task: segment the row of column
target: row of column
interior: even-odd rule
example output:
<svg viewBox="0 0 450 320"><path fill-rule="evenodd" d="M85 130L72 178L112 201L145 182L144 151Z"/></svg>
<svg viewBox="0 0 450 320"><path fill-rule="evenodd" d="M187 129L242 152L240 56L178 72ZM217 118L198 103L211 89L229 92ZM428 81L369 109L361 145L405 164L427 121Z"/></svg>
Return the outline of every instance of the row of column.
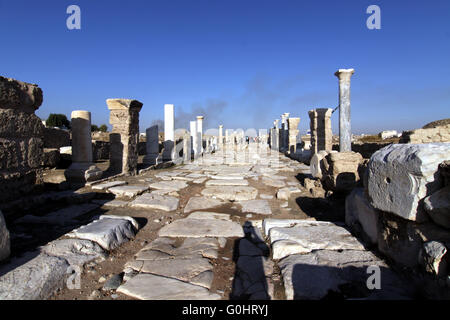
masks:
<svg viewBox="0 0 450 320"><path fill-rule="evenodd" d="M346 151L351 151L351 132L350 109L350 78L354 73L354 69L339 69L335 74L339 80L339 149L341 152ZM332 140L331 117L334 109L326 108L317 108L309 111L311 140L311 157L320 150L332 151ZM289 118L289 113L283 113L281 116L281 128L279 128L279 119L275 120L273 126L270 130L270 140L271 148L283 152L289 151L289 153L293 153L297 152L297 136L299 132L297 128L301 118Z"/></svg>

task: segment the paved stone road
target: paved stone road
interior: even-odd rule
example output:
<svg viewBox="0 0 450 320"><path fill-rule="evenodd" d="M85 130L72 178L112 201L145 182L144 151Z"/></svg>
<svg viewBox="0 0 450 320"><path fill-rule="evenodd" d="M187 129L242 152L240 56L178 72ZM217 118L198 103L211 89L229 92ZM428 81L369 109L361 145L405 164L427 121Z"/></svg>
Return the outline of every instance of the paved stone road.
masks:
<svg viewBox="0 0 450 320"><path fill-rule="evenodd" d="M17 268L0 272L0 298L47 298L61 282L68 265L80 266L105 259L108 253L134 238L140 227L134 218L137 209L144 216L160 212L171 217L166 223L160 223L157 237L135 252L123 266L124 274L115 287L120 294L139 299L222 299L227 298L250 299L321 299L335 295L345 298L406 298L409 294L403 282L384 261L371 252L341 224L312 219L297 213L295 199L304 189L294 175L309 173L309 167L277 153L270 153L266 145L250 144L245 151L229 147L189 163L165 170L149 171L134 177L123 177L84 188L86 193L94 191L106 196L102 198L89 199L89 203L77 204L43 216L27 215L15 223L39 223L64 224L100 206L107 214L70 232L39 250L31 260ZM228 296L213 287L218 268L223 260L219 257L224 248L231 248L236 272L229 280L232 289ZM24 295L20 286L12 290L22 273L31 272L34 285L47 288L34 295ZM368 277L367 268L377 266L381 273L381 290L369 290L366 284ZM42 277L39 271L44 264L50 270L59 270L57 275ZM282 279L281 287L275 288L276 279ZM48 286L44 280L50 278L52 286ZM109 199L105 198L109 194L114 195Z"/></svg>

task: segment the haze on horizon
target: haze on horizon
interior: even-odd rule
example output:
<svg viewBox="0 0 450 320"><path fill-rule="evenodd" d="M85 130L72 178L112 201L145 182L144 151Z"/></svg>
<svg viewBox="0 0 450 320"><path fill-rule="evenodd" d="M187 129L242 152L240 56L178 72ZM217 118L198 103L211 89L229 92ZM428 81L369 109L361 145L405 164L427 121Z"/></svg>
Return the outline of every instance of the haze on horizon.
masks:
<svg viewBox="0 0 450 320"><path fill-rule="evenodd" d="M308 109L317 108L335 108L338 103L338 80L333 73L340 68L355 68L351 86L352 133L375 133L390 129L400 131L418 128L432 121L450 117L450 2L445 0L426 1L298 1L237 0L223 1L200 0L146 1L56 1L45 0L37 2L0 0L0 27L4 49L0 51L1 71L0 75L38 84L44 91L44 102L36 114L45 120L50 113L64 113L69 118L72 110L83 109L91 111L93 124L109 124L109 114L105 100L109 98L134 98L144 103L140 116L140 132L163 117L164 103L175 104L176 128L189 128L189 120L194 120L196 115L205 115L204 129L217 128L220 123L226 128L269 128L282 113L289 112L291 117L300 117L300 133L304 134L309 127ZM367 7L376 3L381 9L381 30L370 30L366 27ZM81 8L81 30L67 30L67 6L75 4ZM338 112L332 116L333 132L338 133Z"/></svg>

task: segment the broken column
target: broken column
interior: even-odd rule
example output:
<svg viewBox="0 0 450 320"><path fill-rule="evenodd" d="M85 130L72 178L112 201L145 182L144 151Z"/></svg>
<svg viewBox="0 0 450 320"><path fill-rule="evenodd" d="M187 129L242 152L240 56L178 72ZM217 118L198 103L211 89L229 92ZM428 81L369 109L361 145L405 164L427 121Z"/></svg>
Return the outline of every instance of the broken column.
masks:
<svg viewBox="0 0 450 320"><path fill-rule="evenodd" d="M351 130L350 107L350 79L353 73L354 73L354 69L339 69L335 74L339 79L339 147L340 152L347 151L351 151Z"/></svg>
<svg viewBox="0 0 450 320"><path fill-rule="evenodd" d="M110 136L110 170L116 173L125 173L136 174L137 170L138 156L139 128L139 113L143 104L137 100L129 99L107 99L106 101L108 108L110 111L110 123L113 127Z"/></svg>
<svg viewBox="0 0 450 320"><path fill-rule="evenodd" d="M91 114L89 111L81 110L76 110L71 113L72 146L72 163L68 169L64 173L67 180L71 183L81 184L90 181L94 181L100 179L102 175L102 171L94 165L93 160L91 129Z"/></svg>
<svg viewBox="0 0 450 320"><path fill-rule="evenodd" d="M311 145L311 156L312 156L319 151L323 150L328 151L332 151L332 138L331 119L332 109L326 108L319 108L317 109L311 110L308 112L310 119Z"/></svg>
<svg viewBox="0 0 450 320"><path fill-rule="evenodd" d="M41 89L35 84L31 84L8 78L0 77L0 202L18 199L21 196L32 191L36 185L42 183L42 174L39 168L43 162L44 149L44 126L42 122L34 113L42 103L43 99L43 94Z"/></svg>
<svg viewBox="0 0 450 320"><path fill-rule="evenodd" d="M190 126L191 144L192 152L190 153L193 153L195 159L198 155L198 141L197 122L195 121L190 121Z"/></svg>
<svg viewBox="0 0 450 320"><path fill-rule="evenodd" d="M170 161L174 159L175 144L174 121L174 104L165 104L164 107L164 148L162 158L163 156L163 161Z"/></svg>
<svg viewBox="0 0 450 320"><path fill-rule="evenodd" d="M298 127L300 120L300 118L288 118L288 123L289 143L289 154L293 154L297 152L297 137L299 132Z"/></svg>
<svg viewBox="0 0 450 320"><path fill-rule="evenodd" d="M146 154L143 159L143 163L151 165L157 164L157 160L159 155L159 138L158 125L156 125L149 127L146 131Z"/></svg>
<svg viewBox="0 0 450 320"><path fill-rule="evenodd" d="M201 116L197 116L197 128L198 136L199 148L199 152L200 154L203 153L204 149L203 148L203 118L205 117Z"/></svg>

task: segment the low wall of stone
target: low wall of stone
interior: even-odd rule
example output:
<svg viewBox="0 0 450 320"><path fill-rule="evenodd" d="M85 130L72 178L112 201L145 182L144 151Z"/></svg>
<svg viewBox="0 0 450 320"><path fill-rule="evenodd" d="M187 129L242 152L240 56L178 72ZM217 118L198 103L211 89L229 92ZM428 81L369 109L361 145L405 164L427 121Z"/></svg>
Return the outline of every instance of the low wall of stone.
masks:
<svg viewBox="0 0 450 320"><path fill-rule="evenodd" d="M44 148L55 148L59 149L59 148L64 146L68 146L71 144L70 139L70 132L67 130L55 128L45 128L44 131Z"/></svg>

